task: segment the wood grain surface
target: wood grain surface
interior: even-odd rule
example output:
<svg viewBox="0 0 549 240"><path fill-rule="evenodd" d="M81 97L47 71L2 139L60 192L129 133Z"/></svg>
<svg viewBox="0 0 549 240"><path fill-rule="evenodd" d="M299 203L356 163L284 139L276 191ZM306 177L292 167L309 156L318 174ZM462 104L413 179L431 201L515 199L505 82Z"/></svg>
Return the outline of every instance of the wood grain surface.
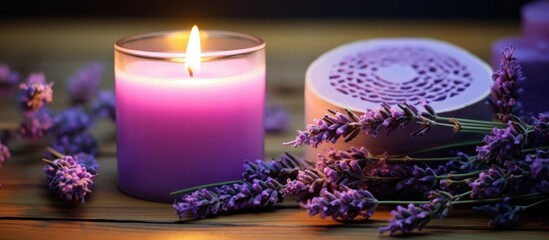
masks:
<svg viewBox="0 0 549 240"><path fill-rule="evenodd" d="M359 219L350 223L312 217L290 200L272 210L226 214L202 220L178 219L170 204L144 201L130 197L119 191L117 183L116 148L113 123L103 122L93 128L93 134L101 141L100 168L94 192L85 204L72 204L59 201L48 189L40 159L45 143L18 142L13 147L13 158L6 162L0 173L0 239L258 239L363 239L392 238L386 235L379 235L377 228L386 224L390 216L390 208L379 208L369 220ZM293 139L296 129L303 129L303 81L306 68L320 54L341 44L363 39L385 37L423 37L436 38L456 44L487 60L492 42L501 37L519 34L519 24L510 22L371 21L355 20L321 21L273 21L241 22L233 20L213 20L199 23L203 29L222 29L253 33L267 40L267 76L269 101L287 106L292 116L292 125L288 131L266 135L266 158L273 158L286 151L299 156L303 154L303 149L284 147L280 143ZM111 88L113 84L113 44L118 39L131 33L190 27L192 23L176 20L127 21L113 20L95 21L50 19L42 21L16 21L0 23L0 62L6 63L26 74L33 71L44 71L49 81L56 81L54 109L68 106L64 81L79 68L91 61L103 61L107 68L101 88ZM545 209L522 215L520 227L512 231L493 231L486 228L489 216L471 211L466 207L458 207L445 220L433 220L424 231L413 234L411 238L436 239L549 239L549 223ZM15 123L20 117L10 98L0 98L0 122Z"/></svg>

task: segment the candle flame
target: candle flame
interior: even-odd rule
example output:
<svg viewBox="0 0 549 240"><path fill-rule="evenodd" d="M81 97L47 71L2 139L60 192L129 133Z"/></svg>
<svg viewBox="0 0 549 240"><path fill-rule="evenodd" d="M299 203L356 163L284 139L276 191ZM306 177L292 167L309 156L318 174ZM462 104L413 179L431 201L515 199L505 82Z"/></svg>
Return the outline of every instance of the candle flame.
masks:
<svg viewBox="0 0 549 240"><path fill-rule="evenodd" d="M200 72L201 64L201 52L200 33L198 28L195 24L191 31L188 42L187 46L186 53L185 67L189 73L190 77L192 78Z"/></svg>

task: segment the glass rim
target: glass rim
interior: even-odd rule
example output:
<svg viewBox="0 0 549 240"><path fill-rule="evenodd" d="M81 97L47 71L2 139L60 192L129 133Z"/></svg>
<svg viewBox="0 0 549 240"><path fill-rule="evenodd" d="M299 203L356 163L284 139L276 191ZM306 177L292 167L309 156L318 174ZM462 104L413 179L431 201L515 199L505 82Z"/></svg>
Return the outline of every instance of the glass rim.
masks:
<svg viewBox="0 0 549 240"><path fill-rule="evenodd" d="M180 52L160 52L140 50L124 47L124 44L135 41L146 39L162 37L179 33L188 33L191 31L181 30L173 30L169 31L158 31L134 34L122 38L116 41L114 45L115 50L132 56L151 59L177 60L186 58L186 53ZM202 52L201 56L204 60L213 59L220 59L244 56L265 48L266 44L264 40L257 36L250 34L238 32L217 30L201 30L201 32L206 32L210 38L226 38L250 40L255 43L252 47L240 48L232 50L226 50L207 52Z"/></svg>

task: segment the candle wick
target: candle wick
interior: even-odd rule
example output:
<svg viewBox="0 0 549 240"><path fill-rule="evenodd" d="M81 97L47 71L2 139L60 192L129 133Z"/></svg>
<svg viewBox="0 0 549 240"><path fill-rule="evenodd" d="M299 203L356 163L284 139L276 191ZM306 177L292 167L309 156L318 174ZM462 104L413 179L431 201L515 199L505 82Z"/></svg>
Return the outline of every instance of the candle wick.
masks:
<svg viewBox="0 0 549 240"><path fill-rule="evenodd" d="M194 75L192 70L190 66L186 68L188 69L187 70L188 72L190 77L193 78Z"/></svg>

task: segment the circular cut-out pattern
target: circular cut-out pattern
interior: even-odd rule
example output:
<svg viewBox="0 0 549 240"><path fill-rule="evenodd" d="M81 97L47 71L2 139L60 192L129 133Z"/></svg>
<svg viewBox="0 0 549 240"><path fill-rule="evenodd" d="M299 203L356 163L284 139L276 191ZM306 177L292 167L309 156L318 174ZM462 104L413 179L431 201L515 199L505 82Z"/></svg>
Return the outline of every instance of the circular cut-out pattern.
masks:
<svg viewBox="0 0 549 240"><path fill-rule="evenodd" d="M442 53L421 47L403 47L380 48L361 52L344 57L339 63L333 65L330 71L329 84L342 94L369 102L378 103L397 104L406 101L413 104L417 104L421 101L436 102L457 96L470 86L472 79L471 74L466 67L454 58Z"/></svg>

